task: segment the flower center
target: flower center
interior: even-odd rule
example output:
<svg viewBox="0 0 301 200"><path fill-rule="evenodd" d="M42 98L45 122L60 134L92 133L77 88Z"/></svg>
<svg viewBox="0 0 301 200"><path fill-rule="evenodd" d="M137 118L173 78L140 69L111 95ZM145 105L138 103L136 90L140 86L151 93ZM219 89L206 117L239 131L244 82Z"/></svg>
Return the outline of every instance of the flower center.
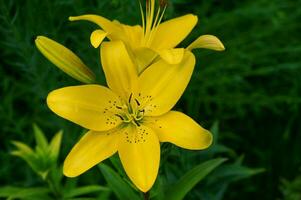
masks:
<svg viewBox="0 0 301 200"><path fill-rule="evenodd" d="M121 111L115 115L119 117L125 123L131 123L137 126L140 126L141 120L143 119L144 115L144 109L141 109L140 106L140 101L139 103L138 99L135 98L134 99L132 94L130 94L129 98L127 103L122 106L116 106L117 109Z"/></svg>
<svg viewBox="0 0 301 200"><path fill-rule="evenodd" d="M159 0L159 5L160 5L157 10L157 12L155 15L155 0L147 0L146 3L145 15L141 4L140 2L140 6L142 21L143 33L142 41L142 45L143 45L147 47L152 43L154 36L163 17L166 9L166 4L167 6L166 0Z"/></svg>

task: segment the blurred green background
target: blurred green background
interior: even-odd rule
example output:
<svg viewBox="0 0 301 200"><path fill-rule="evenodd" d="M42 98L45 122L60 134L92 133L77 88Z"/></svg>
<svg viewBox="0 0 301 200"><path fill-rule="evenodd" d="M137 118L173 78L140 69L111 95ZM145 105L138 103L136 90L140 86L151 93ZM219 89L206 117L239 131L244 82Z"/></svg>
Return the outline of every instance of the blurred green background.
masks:
<svg viewBox="0 0 301 200"><path fill-rule="evenodd" d="M176 106L176 110L182 110L208 129L215 123L219 123L219 142L232 149L236 155L243 155L245 165L251 168L264 168L266 172L232 183L223 196L223 200L262 199L268 200L281 199L300 200L300 192L301 160L301 111L300 107L301 99L301 45L300 41L301 29L301 0L295 0L211 0L170 0L165 19L191 13L198 15L199 21L196 27L190 35L180 46L186 46L201 34L214 34L222 40L226 48L225 52L215 52L207 50L196 50L197 64L193 77L184 95ZM97 26L86 22L68 22L68 16L93 13L133 25L140 22L139 0L0 0L0 124L0 184L29 186L39 183L29 168L24 166L24 161L8 154L12 149L11 140L19 140L33 145L32 123L36 123L46 132L49 139L59 128L65 132L62 147L61 162L81 134L81 128L54 115L46 106L45 99L49 91L60 87L80 84L57 69L40 54L34 44L34 40L37 35L45 35L63 44L74 51L97 75L99 83L105 83L99 60L99 52L89 44L89 35ZM93 170L81 177L81 182L99 182ZM189 199L199 199L197 194L202 192L202 185L198 185ZM175 148L183 156L192 152ZM181 171L181 165L174 165L175 170ZM172 160L166 160L172 164Z"/></svg>

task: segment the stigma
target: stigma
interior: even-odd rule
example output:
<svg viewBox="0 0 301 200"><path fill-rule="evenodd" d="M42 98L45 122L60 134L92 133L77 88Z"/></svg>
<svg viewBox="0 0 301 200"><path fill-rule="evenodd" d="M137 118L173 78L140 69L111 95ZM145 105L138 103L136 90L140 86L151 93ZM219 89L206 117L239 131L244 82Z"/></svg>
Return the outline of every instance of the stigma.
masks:
<svg viewBox="0 0 301 200"><path fill-rule="evenodd" d="M117 105L115 106L119 112L114 115L118 117L125 123L128 124L130 123L135 125L139 127L142 121L144 116L144 112L145 112L143 108L141 108L141 104L137 98L134 98L132 92L129 97L127 102L125 104L118 106L120 105Z"/></svg>

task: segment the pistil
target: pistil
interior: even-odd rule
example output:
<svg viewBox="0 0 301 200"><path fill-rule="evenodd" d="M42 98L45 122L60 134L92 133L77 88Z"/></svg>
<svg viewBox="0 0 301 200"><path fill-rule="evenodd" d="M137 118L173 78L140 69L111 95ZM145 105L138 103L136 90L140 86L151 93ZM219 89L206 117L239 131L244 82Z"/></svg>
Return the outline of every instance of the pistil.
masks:
<svg viewBox="0 0 301 200"><path fill-rule="evenodd" d="M140 105L141 105L138 99L134 98L132 92L129 97L128 101L126 104L119 106L120 105L116 105L116 108L121 111L116 114L115 115L121 119L124 123L132 123L138 126L140 126L139 122L143 119L144 115L144 109L139 109ZM135 101L132 100L134 99Z"/></svg>

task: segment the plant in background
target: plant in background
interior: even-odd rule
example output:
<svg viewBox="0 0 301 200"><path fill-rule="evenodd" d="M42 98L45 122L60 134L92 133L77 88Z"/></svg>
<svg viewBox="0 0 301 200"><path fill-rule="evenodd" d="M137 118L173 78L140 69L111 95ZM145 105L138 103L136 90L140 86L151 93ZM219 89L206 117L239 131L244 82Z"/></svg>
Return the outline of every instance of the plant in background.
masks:
<svg viewBox="0 0 301 200"><path fill-rule="evenodd" d="M10 153L13 155L22 158L42 180L44 182L36 187L22 187L10 186L0 187L0 197L4 197L8 199L14 199L37 200L43 199L48 200L56 200L60 199L65 200L74 200L85 195L90 195L91 193L100 192L108 193L109 189L105 187L97 185L89 185L80 187L76 185L76 180L70 180L64 181L61 166L57 164L60 151L60 148L63 131L56 133L49 143L41 129L36 125L33 126L36 144L35 148L33 149L28 145L18 141L13 141L12 144L17 148Z"/></svg>
<svg viewBox="0 0 301 200"><path fill-rule="evenodd" d="M41 130L37 125L33 125L33 127L36 143L37 144L34 150L27 145L21 142L17 141L12 141L12 143L17 149L11 152L12 155L17 156L21 158L26 161L29 166L33 169L33 171L40 175L43 180L47 180L49 177L49 172L52 170L56 170L57 165L57 161L61 143L63 132L59 131L52 139L48 145L48 143L46 138Z"/></svg>
<svg viewBox="0 0 301 200"><path fill-rule="evenodd" d="M282 193L283 197L283 200L297 200L301 199L301 177L300 175L295 178L295 179L291 181L284 179L282 179L280 189Z"/></svg>
<svg viewBox="0 0 301 200"><path fill-rule="evenodd" d="M48 200L77 200L81 199L90 200L111 200L113 195L120 200L139 200L143 198L128 182L125 175L121 170L119 163L119 159L115 156L110 158L110 163L102 163L97 166L107 182L107 187L103 186L95 185L77 186L77 179L63 179L61 167L57 165L57 160L59 156L62 131L58 132L49 143L41 130L35 124L34 129L34 133L37 145L34 150L26 144L15 141L12 143L18 148L12 151L12 154L22 158L26 161L41 179L43 183L37 183L38 186L23 187L11 186L0 187L0 196L8 199L37 200L43 199ZM202 155L196 154L192 155L188 153L185 157L182 153L181 159L179 159L179 149L163 146L163 160L175 158L177 162L173 164L165 165L163 170L165 173L160 176L153 189L150 198L156 200L182 200L186 196L200 199L221 200L227 187L231 182L254 175L262 171L262 169L252 169L242 166L242 159L238 158L233 150L217 142L219 132L217 123L216 122L210 130L214 136L213 147ZM174 171L174 164L182 166L187 165L186 159L194 162L189 165L188 173L178 168L181 171ZM229 163L221 165L227 159L221 158L213 158L220 155L221 153L237 160L234 164ZM203 182L201 196L197 193L193 192L187 193L201 181ZM50 159L49 155L57 155L51 158L57 158L55 159ZM197 164L203 159L204 163ZM43 162L48 164L41 166ZM174 180L174 177L181 177ZM203 180L206 176L208 178Z"/></svg>

